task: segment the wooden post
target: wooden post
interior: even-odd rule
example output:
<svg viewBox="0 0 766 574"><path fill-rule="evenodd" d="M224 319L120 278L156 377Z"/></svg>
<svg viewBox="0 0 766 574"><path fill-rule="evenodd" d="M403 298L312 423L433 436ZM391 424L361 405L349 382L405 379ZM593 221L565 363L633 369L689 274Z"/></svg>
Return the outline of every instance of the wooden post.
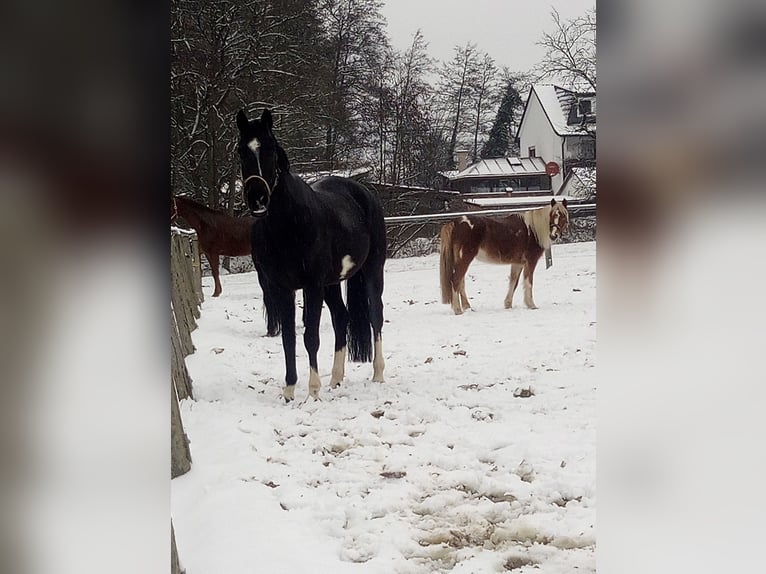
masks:
<svg viewBox="0 0 766 574"><path fill-rule="evenodd" d="M184 474L190 470L191 464L191 456L188 438L184 432L177 395L174 384L171 379L171 478L175 478Z"/></svg>
<svg viewBox="0 0 766 574"><path fill-rule="evenodd" d="M171 574L185 574L185 570L181 569L176 545L173 525L171 520Z"/></svg>
<svg viewBox="0 0 766 574"><path fill-rule="evenodd" d="M193 399L192 381L185 364L184 355L182 348L178 326L175 315L171 309L171 374L175 389L179 399L189 398Z"/></svg>
<svg viewBox="0 0 766 574"><path fill-rule="evenodd" d="M191 245L192 266L193 272L193 281L194 289L197 295L198 304L202 304L204 301L204 294L202 288L202 279L199 243L198 237L196 235L192 238Z"/></svg>

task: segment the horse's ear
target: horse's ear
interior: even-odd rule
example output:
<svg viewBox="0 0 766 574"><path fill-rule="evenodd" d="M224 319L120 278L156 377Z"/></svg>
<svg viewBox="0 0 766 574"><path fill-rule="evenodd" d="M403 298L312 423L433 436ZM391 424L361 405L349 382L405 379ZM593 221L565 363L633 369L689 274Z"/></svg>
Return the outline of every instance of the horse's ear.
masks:
<svg viewBox="0 0 766 574"><path fill-rule="evenodd" d="M236 116L236 121L240 132L243 133L248 128L249 124L248 120L244 111L244 110L240 109Z"/></svg>
<svg viewBox="0 0 766 574"><path fill-rule="evenodd" d="M551 205L550 203L551 207L552 207L556 205L556 201L555 198L552 198L551 201Z"/></svg>
<svg viewBox="0 0 766 574"><path fill-rule="evenodd" d="M270 130L272 129L273 123L272 117L271 113L268 108L264 108L263 113L262 111L261 121L264 125L266 127Z"/></svg>
<svg viewBox="0 0 766 574"><path fill-rule="evenodd" d="M562 204L564 208L567 208L568 203L566 198L565 197L562 201Z"/></svg>

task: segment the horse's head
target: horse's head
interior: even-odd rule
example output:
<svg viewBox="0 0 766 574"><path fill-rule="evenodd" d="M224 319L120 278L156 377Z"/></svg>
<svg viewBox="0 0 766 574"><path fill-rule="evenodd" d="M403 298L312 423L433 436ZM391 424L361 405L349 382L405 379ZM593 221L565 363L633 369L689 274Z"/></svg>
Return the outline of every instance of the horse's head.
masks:
<svg viewBox="0 0 766 574"><path fill-rule="evenodd" d="M555 240L567 233L569 220L567 206L567 201L565 197L561 203L557 203L554 197L551 201L551 207L549 219L550 235L551 240Z"/></svg>
<svg viewBox="0 0 766 574"><path fill-rule="evenodd" d="M240 156L243 181L243 193L245 201L251 214L256 217L265 216L268 210L272 194L279 178L278 145L272 130L273 123L271 113L265 108L260 119L249 121L243 109L238 112L236 118L239 134L238 152Z"/></svg>

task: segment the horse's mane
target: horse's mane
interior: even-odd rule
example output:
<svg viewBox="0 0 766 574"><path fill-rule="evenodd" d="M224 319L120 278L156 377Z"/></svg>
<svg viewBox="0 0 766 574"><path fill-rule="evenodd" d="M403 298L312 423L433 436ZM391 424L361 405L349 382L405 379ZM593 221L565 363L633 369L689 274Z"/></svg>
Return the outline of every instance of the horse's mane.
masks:
<svg viewBox="0 0 766 574"><path fill-rule="evenodd" d="M534 235L539 245L544 249L548 249L551 247L550 230L550 218L551 206L549 205L523 213L523 218L528 228Z"/></svg>
<svg viewBox="0 0 766 574"><path fill-rule="evenodd" d="M211 213L218 213L218 211L211 208L191 198L184 196L174 196L174 198L178 203L179 201L188 205L192 208L201 211Z"/></svg>
<svg viewBox="0 0 766 574"><path fill-rule="evenodd" d="M290 172L290 165L289 160L283 148L277 143L276 145L277 161L280 171L285 172Z"/></svg>
<svg viewBox="0 0 766 574"><path fill-rule="evenodd" d="M200 220L203 224L214 227L218 225L223 221L233 219L225 212L211 208L191 198L183 196L174 196L179 206L185 206L187 210L193 212ZM179 215L184 216L180 212Z"/></svg>

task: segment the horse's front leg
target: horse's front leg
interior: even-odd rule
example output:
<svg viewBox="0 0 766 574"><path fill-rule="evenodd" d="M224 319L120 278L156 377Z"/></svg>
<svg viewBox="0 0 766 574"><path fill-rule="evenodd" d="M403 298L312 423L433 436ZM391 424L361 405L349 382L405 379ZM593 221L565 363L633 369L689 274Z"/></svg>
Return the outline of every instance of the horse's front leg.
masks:
<svg viewBox="0 0 766 574"><path fill-rule="evenodd" d="M335 351L330 383L330 388L335 388L343 381L345 373L345 364L347 352L347 342L348 312L342 298L340 283L328 286L325 290L324 298L330 311L335 335Z"/></svg>
<svg viewBox="0 0 766 574"><path fill-rule="evenodd" d="M524 298L526 306L530 309L538 309L533 299L533 281L534 273L539 257L539 255L537 260L533 258L528 260L523 269L524 281Z"/></svg>
<svg viewBox="0 0 766 574"><path fill-rule="evenodd" d="M303 315L304 319L304 343L308 354L310 367L309 384L309 396L318 399L321 382L318 372L317 355L320 343L319 336L319 329L323 300L323 289L320 287L305 287L303 291L304 305Z"/></svg>
<svg viewBox="0 0 766 574"><path fill-rule="evenodd" d="M295 352L296 341L295 318L295 291L289 290L278 292L272 291L272 296L278 310L281 325L283 349L286 369L285 384L286 384L282 392L286 402L294 401L297 378Z"/></svg>
<svg viewBox="0 0 766 574"><path fill-rule="evenodd" d="M212 295L213 297L217 297L221 294L222 290L219 275L219 271L220 257L217 253L215 254L209 253L206 254L211 268L211 272L214 280L214 291Z"/></svg>

